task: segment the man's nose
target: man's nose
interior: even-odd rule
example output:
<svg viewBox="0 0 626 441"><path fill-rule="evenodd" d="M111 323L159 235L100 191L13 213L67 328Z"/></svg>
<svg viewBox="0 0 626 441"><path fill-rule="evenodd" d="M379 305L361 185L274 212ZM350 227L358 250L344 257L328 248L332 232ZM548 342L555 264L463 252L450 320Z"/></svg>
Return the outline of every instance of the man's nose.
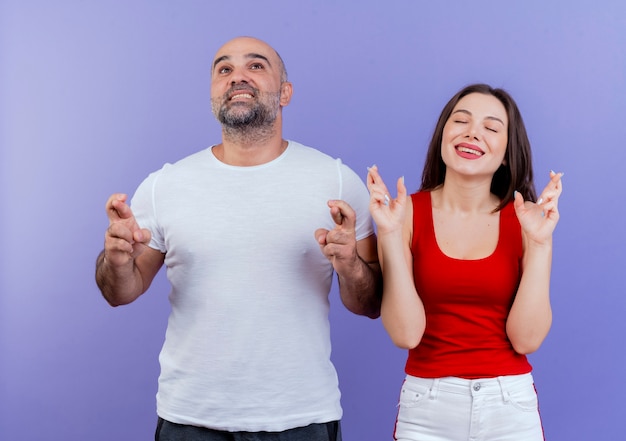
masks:
<svg viewBox="0 0 626 441"><path fill-rule="evenodd" d="M244 83L248 84L249 78L245 69L241 68L235 68L232 73L230 78L231 82L231 85L235 85L240 83Z"/></svg>

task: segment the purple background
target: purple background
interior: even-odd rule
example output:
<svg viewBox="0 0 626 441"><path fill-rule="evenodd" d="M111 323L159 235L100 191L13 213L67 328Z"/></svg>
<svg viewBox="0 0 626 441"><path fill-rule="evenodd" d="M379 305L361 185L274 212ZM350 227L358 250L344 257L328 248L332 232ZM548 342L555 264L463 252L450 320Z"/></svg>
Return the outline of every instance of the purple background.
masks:
<svg viewBox="0 0 626 441"><path fill-rule="evenodd" d="M149 172L218 141L220 131L209 110L210 61L221 43L238 35L255 35L274 45L284 58L296 92L285 113L285 136L342 158L364 178L367 166L376 163L389 182L404 174L410 190L417 187L426 145L440 110L452 94L470 82L486 82L508 89L519 102L533 145L538 188L546 184L549 170L565 171L560 223L556 231L552 291L555 324L541 349L531 356L548 440L615 440L624 438L626 303L624 284L626 238L623 175L626 156L624 129L626 122L626 6L623 0L603 1L406 1L153 1L51 1L3 0L0 4L0 241L0 440L149 440L153 437L158 356L168 315L168 286L162 271L147 295L131 305L113 310L102 300L93 280L94 260L102 246L107 221L103 205L111 192L131 192ZM339 371L345 412L344 437L346 441L390 440L406 354L393 346L379 322L348 314L332 292L333 356Z"/></svg>

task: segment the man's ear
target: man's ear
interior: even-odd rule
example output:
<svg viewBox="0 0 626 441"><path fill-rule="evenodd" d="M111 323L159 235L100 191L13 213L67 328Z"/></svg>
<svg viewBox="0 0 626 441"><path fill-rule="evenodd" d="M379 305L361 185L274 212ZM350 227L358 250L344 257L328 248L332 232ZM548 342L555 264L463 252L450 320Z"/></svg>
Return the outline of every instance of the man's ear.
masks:
<svg viewBox="0 0 626 441"><path fill-rule="evenodd" d="M292 83L288 82L284 82L281 84L280 91L280 105L283 107L288 105L291 99L293 92L293 88Z"/></svg>

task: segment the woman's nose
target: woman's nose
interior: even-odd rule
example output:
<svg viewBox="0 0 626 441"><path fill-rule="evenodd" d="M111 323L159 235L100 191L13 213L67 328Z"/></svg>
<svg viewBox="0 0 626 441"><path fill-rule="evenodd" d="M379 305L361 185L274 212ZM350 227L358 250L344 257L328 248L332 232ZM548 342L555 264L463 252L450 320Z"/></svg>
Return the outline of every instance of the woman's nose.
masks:
<svg viewBox="0 0 626 441"><path fill-rule="evenodd" d="M479 139L479 131L475 125L474 124L470 124L468 127L467 132L465 136L469 138L470 139Z"/></svg>

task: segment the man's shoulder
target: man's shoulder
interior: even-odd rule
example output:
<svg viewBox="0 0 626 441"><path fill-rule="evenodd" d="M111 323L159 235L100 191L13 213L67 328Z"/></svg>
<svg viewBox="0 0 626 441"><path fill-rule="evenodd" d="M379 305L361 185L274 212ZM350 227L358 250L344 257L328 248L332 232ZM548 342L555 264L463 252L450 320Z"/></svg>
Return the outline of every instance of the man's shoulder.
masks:
<svg viewBox="0 0 626 441"><path fill-rule="evenodd" d="M317 148L311 147L295 141L289 140L289 148L292 155L297 157L312 160L327 162L341 162L340 158L336 158L325 152Z"/></svg>
<svg viewBox="0 0 626 441"><path fill-rule="evenodd" d="M184 171L195 168L204 164L205 164L208 156L208 152L210 152L210 147L190 154L186 156L176 160L172 162L165 163L162 167L158 172L163 173L168 173Z"/></svg>

